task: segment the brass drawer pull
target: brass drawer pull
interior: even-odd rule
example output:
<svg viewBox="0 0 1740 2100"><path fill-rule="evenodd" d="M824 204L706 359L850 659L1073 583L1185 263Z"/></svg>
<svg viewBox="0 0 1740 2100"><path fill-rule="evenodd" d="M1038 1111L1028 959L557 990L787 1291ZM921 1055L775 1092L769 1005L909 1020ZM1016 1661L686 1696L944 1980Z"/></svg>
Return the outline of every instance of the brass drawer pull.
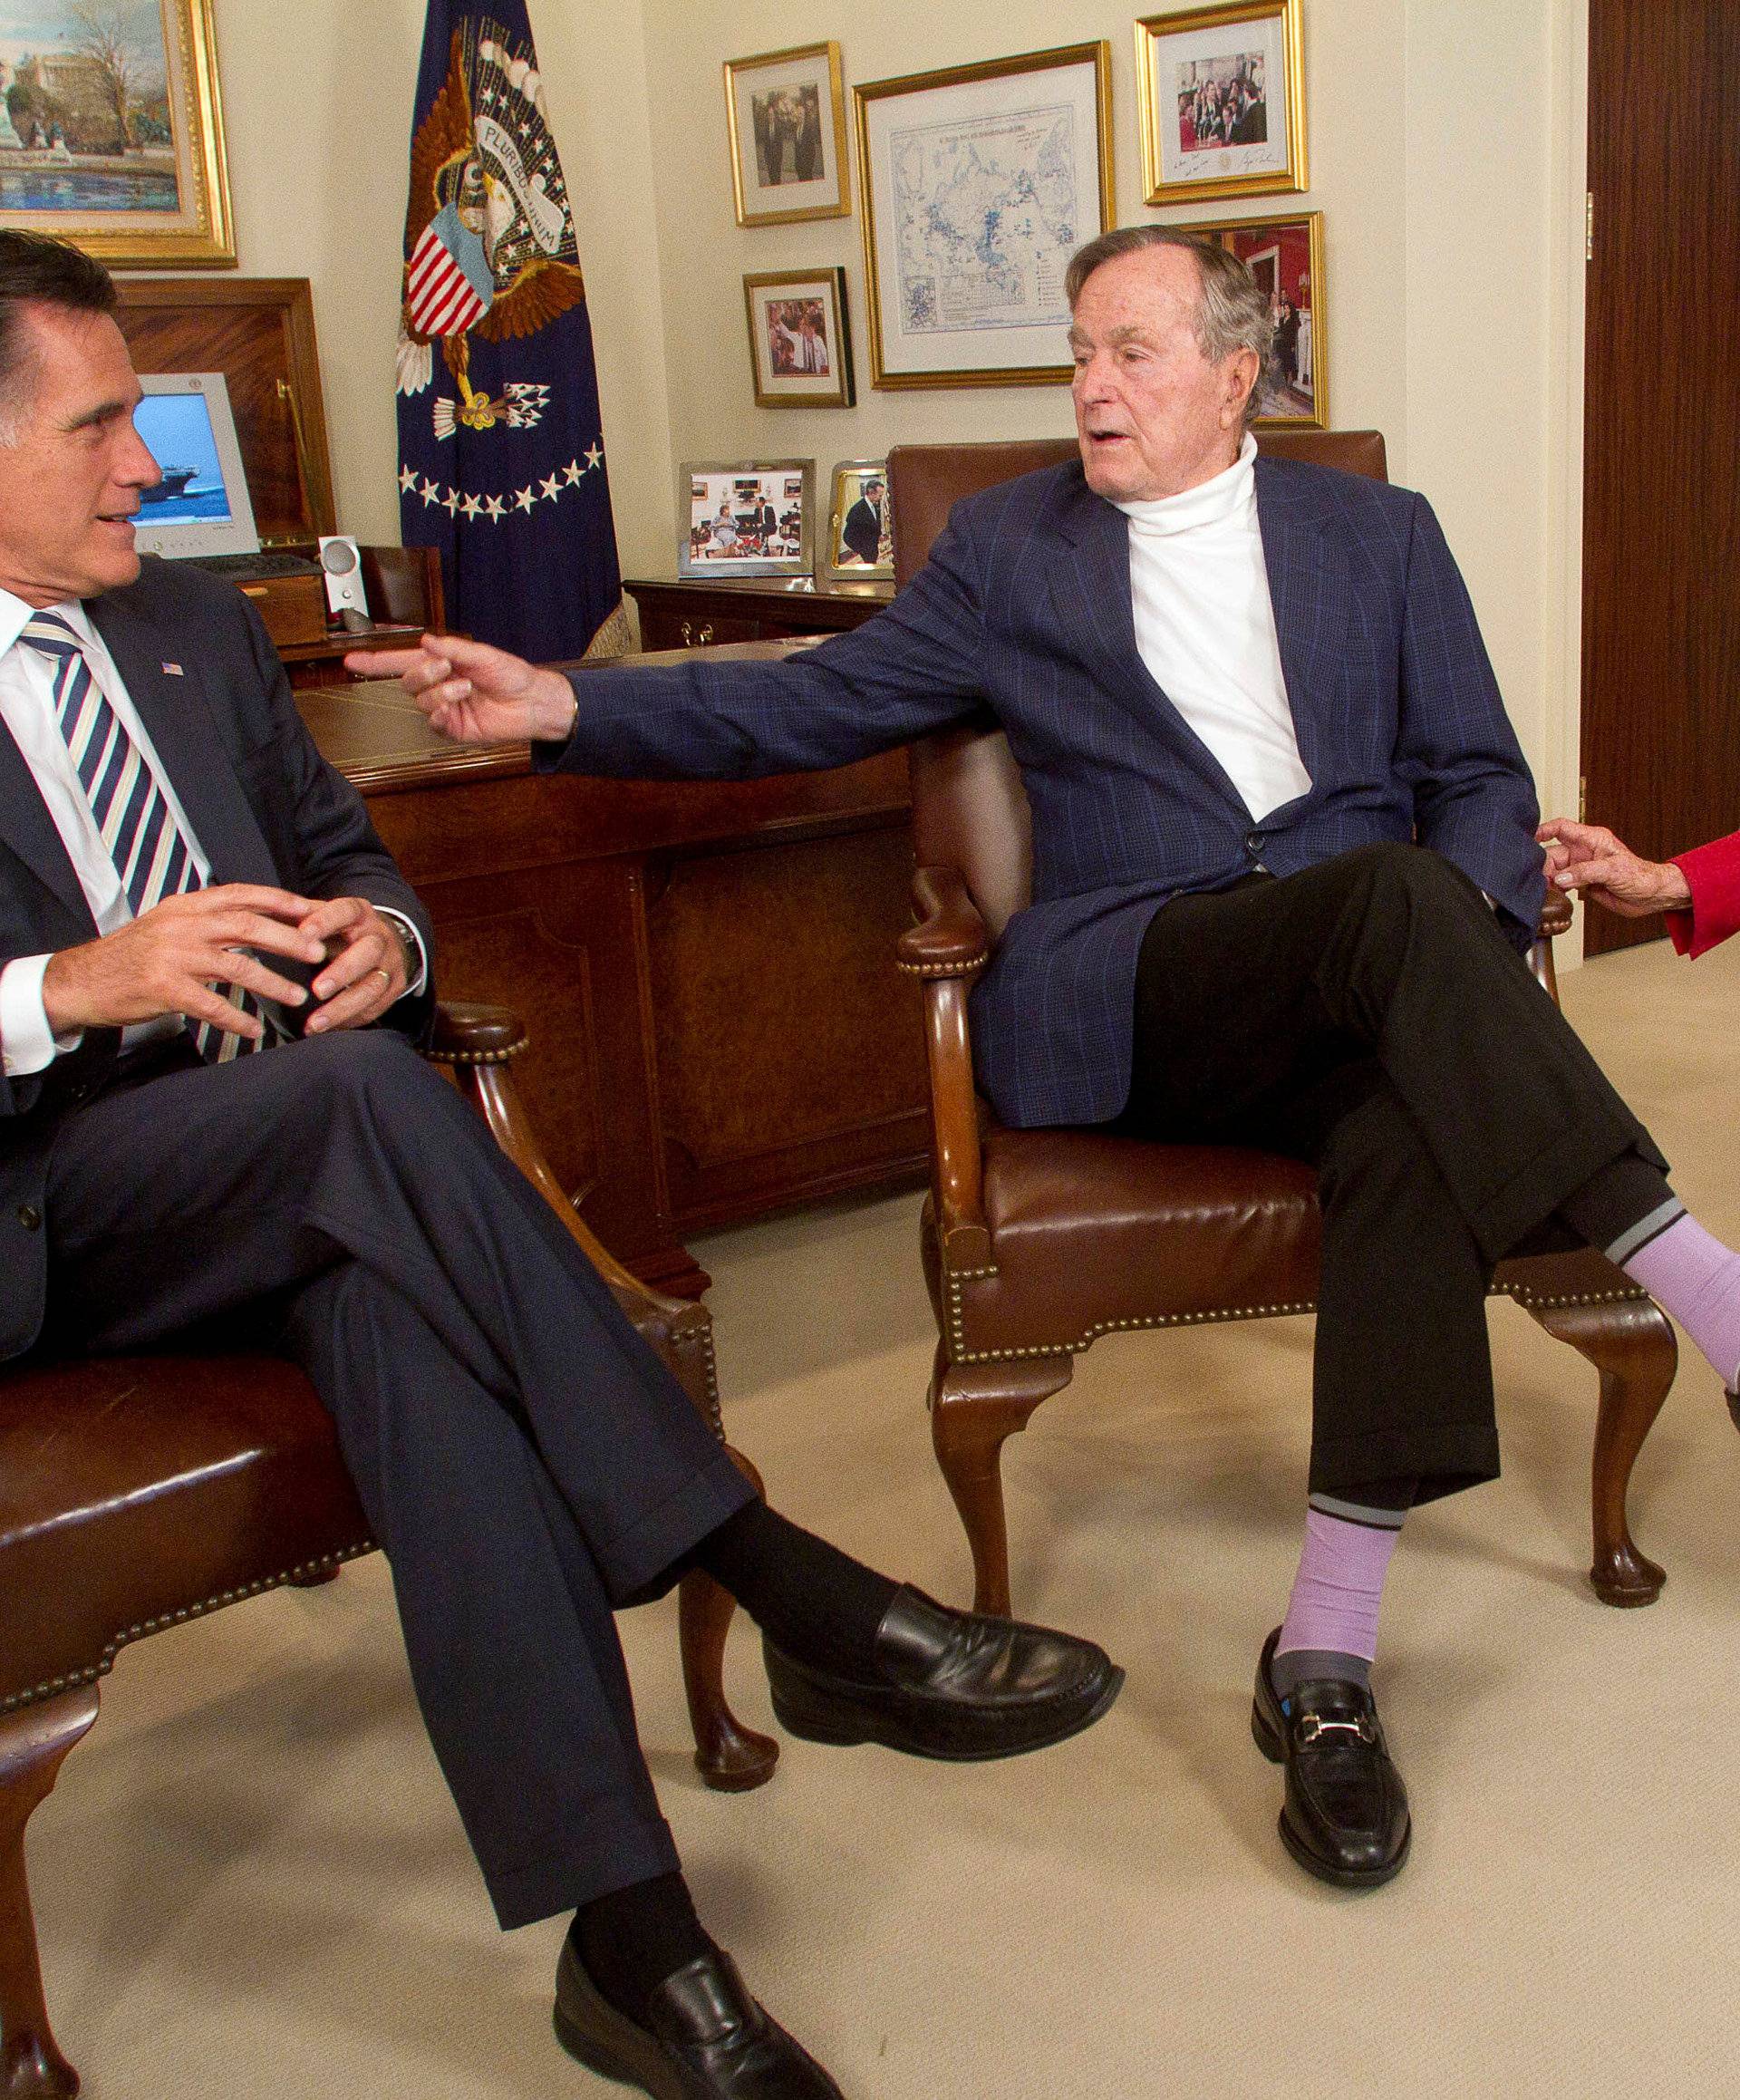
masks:
<svg viewBox="0 0 1740 2100"><path fill-rule="evenodd" d="M700 628L698 634L691 632L691 623L685 618L681 628L682 642L685 646L706 645L713 643L714 630L710 621L704 623Z"/></svg>

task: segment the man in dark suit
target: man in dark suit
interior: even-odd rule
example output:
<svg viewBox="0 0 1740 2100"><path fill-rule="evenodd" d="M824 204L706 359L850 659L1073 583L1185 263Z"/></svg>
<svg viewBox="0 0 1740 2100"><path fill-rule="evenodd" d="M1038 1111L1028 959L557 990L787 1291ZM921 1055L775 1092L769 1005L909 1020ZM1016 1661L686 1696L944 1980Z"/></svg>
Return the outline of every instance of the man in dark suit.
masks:
<svg viewBox="0 0 1740 2100"><path fill-rule="evenodd" d="M823 2100L838 2087L757 2005L697 1920L641 1756L612 1612L705 1567L763 1626L777 1713L796 1734L952 1757L1007 1756L1074 1733L1108 1708L1121 1677L1089 1642L939 1608L778 1517L749 1488L544 1202L412 1046L430 1008L430 925L350 787L313 749L257 615L233 586L199 570L139 559L131 520L159 469L131 424L140 394L102 268L60 243L0 230L0 1357L142 1350L219 1322L280 1347L305 1368L327 1408L393 1577L419 1700L504 1927L575 1909L557 1979L556 2027L572 2051L605 2074L682 2100Z"/></svg>
<svg viewBox="0 0 1740 2100"><path fill-rule="evenodd" d="M879 556L882 533L882 507L884 485L880 478L874 477L865 482L860 497L849 508L841 528L842 541L857 558L868 566L875 566Z"/></svg>
<svg viewBox="0 0 1740 2100"><path fill-rule="evenodd" d="M1386 484L1259 455L1247 432L1274 333L1268 300L1239 259L1170 228L1109 233L1077 255L1068 276L1080 460L992 489L959 505L922 571L876 620L786 662L614 670L568 679L478 646L433 637L397 666L437 727L460 740L532 735L543 766L604 773L745 775L841 764L991 708L1007 731L1032 806L1033 904L1011 921L972 999L980 1086L1012 1125L1108 1124L1167 1140L1259 1145L1315 1163L1325 1212L1307 1536L1284 1623L1264 1643L1252 1708L1258 1743L1287 1766L1281 1836L1307 1870L1345 1886L1372 1886L1401 1868L1412 1826L1368 1685L1384 1572L1407 1507L1494 1476L1499 1467L1484 1300L1493 1265L1509 1252L1569 1233L1650 1273L1649 1288L1729 1374L1740 1361L1740 1262L1699 1242L1663 1178L1664 1162L1522 961L1544 895L1535 799L1460 576L1426 500Z"/></svg>

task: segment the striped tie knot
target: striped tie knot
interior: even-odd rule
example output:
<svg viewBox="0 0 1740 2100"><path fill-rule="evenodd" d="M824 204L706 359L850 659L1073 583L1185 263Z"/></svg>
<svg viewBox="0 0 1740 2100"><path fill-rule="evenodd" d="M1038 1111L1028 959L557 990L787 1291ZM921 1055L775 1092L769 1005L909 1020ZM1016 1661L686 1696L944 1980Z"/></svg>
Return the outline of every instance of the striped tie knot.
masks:
<svg viewBox="0 0 1740 2100"><path fill-rule="evenodd" d="M83 644L70 623L62 615L53 612L39 611L33 615L21 632L21 639L35 649L63 663L83 653Z"/></svg>

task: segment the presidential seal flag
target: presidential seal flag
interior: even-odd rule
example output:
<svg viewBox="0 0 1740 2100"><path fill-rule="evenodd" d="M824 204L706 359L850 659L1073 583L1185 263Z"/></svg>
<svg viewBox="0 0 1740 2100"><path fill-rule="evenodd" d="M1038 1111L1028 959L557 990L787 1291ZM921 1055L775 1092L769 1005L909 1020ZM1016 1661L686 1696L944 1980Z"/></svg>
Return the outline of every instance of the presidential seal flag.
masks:
<svg viewBox="0 0 1740 2100"><path fill-rule="evenodd" d="M626 638L588 316L571 213L523 0L430 0L412 134L397 378L401 523L404 543L440 548L451 626L536 660L572 658Z"/></svg>

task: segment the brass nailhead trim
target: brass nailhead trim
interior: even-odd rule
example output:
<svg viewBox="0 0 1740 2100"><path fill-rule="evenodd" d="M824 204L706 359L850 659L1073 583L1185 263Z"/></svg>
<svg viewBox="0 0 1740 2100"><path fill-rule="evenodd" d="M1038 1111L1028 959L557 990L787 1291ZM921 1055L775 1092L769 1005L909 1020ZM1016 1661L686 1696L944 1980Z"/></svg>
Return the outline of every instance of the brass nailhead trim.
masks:
<svg viewBox="0 0 1740 2100"><path fill-rule="evenodd" d="M965 975L981 967L988 957L982 953L962 963L909 963L896 958L896 969L902 973L923 979L940 979Z"/></svg>
<svg viewBox="0 0 1740 2100"><path fill-rule="evenodd" d="M39 1684L29 1690L0 1698L0 1714L7 1714L92 1682L109 1673L121 1649L132 1641L244 1599L279 1587L295 1580L332 1571L345 1563L378 1550L374 1541L366 1541L216 1595L169 1613L140 1621L120 1632L105 1647L97 1664Z"/></svg>
<svg viewBox="0 0 1740 2100"><path fill-rule="evenodd" d="M450 1065L487 1066L507 1063L530 1047L530 1035L524 1035L516 1042L502 1050L473 1051L432 1049L428 1052L429 1061Z"/></svg>
<svg viewBox="0 0 1740 2100"><path fill-rule="evenodd" d="M962 1282L999 1274L995 1265L988 1269L944 1271L948 1312L950 1360L960 1365L976 1365L1084 1351L1094 1340L1109 1332L1155 1330L1258 1318L1306 1314L1316 1311L1315 1302L1226 1308L1194 1312L1116 1319L1096 1323L1076 1340L977 1351L967 1347ZM1530 1312L1619 1302L1648 1302L1648 1293L1634 1286L1600 1292L1546 1297L1528 1291L1494 1285L1488 1296L1508 1296Z"/></svg>

